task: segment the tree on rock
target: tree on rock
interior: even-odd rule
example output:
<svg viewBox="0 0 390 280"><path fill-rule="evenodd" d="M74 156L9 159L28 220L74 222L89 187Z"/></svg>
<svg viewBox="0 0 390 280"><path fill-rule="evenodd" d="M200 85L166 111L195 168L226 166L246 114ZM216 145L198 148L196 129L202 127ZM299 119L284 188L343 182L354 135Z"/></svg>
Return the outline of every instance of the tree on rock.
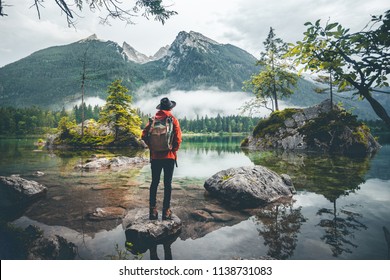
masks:
<svg viewBox="0 0 390 280"><path fill-rule="evenodd" d="M129 136L129 134L138 137L141 135L141 130L140 126L142 122L135 109L131 107L132 97L129 95L127 95L128 89L121 84L121 80L116 80L108 87L108 92L109 96L107 97L105 106L101 109L101 117L99 122L106 124L113 129L114 133L114 142L118 141L123 142L121 139Z"/></svg>

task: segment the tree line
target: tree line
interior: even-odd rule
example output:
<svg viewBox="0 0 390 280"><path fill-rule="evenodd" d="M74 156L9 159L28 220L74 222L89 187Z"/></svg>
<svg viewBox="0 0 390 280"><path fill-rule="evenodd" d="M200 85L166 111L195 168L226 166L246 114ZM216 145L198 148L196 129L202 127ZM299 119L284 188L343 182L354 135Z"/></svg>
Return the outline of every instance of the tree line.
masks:
<svg viewBox="0 0 390 280"><path fill-rule="evenodd" d="M199 117L199 116L195 119L189 119L185 118L183 119L179 119L180 125L183 132L204 133L214 132L219 133L223 132L228 133L234 133L251 132L259 120L259 118L255 118L251 117L235 115L229 116L220 116L218 113L217 117L210 118L206 115L205 117Z"/></svg>
<svg viewBox="0 0 390 280"><path fill-rule="evenodd" d="M38 107L23 108L5 107L0 107L0 135L10 136L27 135L40 135L45 133L52 128L57 127L59 121L62 117L67 116L67 112L64 110L55 112L50 110L46 110Z"/></svg>
<svg viewBox="0 0 390 280"><path fill-rule="evenodd" d="M62 117L68 117L68 119L77 123L81 123L82 117L82 105L75 105L70 111L66 111L64 108L60 111L54 111L37 107L22 108L6 107L0 107L0 135L7 136L41 135L49 132L53 129L58 127L59 122ZM259 118L255 118L242 116L226 116L208 117L208 115L191 119L183 118L179 120L183 132L190 133L218 133L222 132L229 133L251 132L259 120ZM90 119L99 120L101 109L98 105L93 106L84 104L84 114L86 120ZM150 115L145 115L138 111L138 115L140 115L142 120L142 128L145 126Z"/></svg>

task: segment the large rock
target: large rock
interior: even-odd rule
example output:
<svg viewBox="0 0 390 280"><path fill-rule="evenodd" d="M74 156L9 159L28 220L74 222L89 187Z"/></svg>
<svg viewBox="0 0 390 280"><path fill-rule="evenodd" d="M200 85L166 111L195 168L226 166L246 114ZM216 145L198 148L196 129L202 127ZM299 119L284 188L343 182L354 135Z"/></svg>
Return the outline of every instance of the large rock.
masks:
<svg viewBox="0 0 390 280"><path fill-rule="evenodd" d="M20 177L16 175L13 175L9 177L0 176L0 189L2 206L10 206L13 204L27 203L41 197L45 195L48 189L43 185L35 181L27 180Z"/></svg>
<svg viewBox="0 0 390 280"><path fill-rule="evenodd" d="M248 207L254 207L270 203L284 197L291 197L295 190L289 176L284 174L285 175L280 176L274 172L262 166L250 166L248 167L232 168L218 172L207 180L204 184L205 189L211 194L235 207L243 208Z"/></svg>
<svg viewBox="0 0 390 280"><path fill-rule="evenodd" d="M181 221L174 213L172 216L172 220L149 220L149 208L138 208L129 211L123 220L122 225L126 235L126 239L130 242L134 243L141 242L145 242L154 243L162 241L170 237L174 236L180 232L182 225Z"/></svg>
<svg viewBox="0 0 390 280"><path fill-rule="evenodd" d="M93 157L87 160L86 164L80 164L75 167L77 169L81 169L87 171L92 171L96 170L109 169L109 168L113 169L128 168L137 167L141 167L149 163L149 159L141 157L131 157L119 156L109 159L104 157L104 158Z"/></svg>
<svg viewBox="0 0 390 280"><path fill-rule="evenodd" d="M336 105L331 106L330 100L326 100L315 106L303 109L287 109L275 112L268 118L259 122L253 132L253 134L243 141L242 146L250 149L261 150L271 149L294 150L309 150L330 153L354 156L363 156L372 154L379 150L380 145L371 134L369 128L358 120L352 115Z"/></svg>

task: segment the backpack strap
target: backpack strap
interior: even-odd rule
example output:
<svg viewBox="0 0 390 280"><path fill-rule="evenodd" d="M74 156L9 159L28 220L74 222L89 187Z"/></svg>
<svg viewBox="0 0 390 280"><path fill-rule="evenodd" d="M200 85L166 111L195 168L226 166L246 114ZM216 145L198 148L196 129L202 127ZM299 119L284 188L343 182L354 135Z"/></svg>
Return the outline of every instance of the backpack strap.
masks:
<svg viewBox="0 0 390 280"><path fill-rule="evenodd" d="M148 131L148 136L150 136L150 131L154 128L156 119L155 117L151 117L153 118L149 118L149 122L151 122L151 124Z"/></svg>

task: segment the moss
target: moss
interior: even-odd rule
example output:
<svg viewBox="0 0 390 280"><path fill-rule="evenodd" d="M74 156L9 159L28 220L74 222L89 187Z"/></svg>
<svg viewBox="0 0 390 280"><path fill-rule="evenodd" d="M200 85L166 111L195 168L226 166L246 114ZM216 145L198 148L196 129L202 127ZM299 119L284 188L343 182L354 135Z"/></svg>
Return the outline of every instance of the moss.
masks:
<svg viewBox="0 0 390 280"><path fill-rule="evenodd" d="M223 176L222 179L224 181L225 181L233 177L234 176L230 175L227 174Z"/></svg>
<svg viewBox="0 0 390 280"><path fill-rule="evenodd" d="M272 113L268 119L264 119L259 121L259 122L256 126L253 132L253 136L256 137L264 137L264 135L268 134L272 134L276 132L277 132L280 127L285 127L284 121L291 117L296 113L301 111L303 110L291 108L288 108L281 111L276 111Z"/></svg>
<svg viewBox="0 0 390 280"><path fill-rule="evenodd" d="M354 136L352 140L354 146L354 150L365 150L369 140L368 136L370 132L368 127L361 122L357 120L356 116L344 110L340 111L336 110L330 112L321 114L315 119L308 122L297 131L306 136L306 140L309 146L315 147L319 145L322 145L327 148L328 152L341 152L346 143L345 134L346 128L349 128Z"/></svg>
<svg viewBox="0 0 390 280"><path fill-rule="evenodd" d="M247 147L249 144L249 138L247 137L241 141L240 146L243 147Z"/></svg>

